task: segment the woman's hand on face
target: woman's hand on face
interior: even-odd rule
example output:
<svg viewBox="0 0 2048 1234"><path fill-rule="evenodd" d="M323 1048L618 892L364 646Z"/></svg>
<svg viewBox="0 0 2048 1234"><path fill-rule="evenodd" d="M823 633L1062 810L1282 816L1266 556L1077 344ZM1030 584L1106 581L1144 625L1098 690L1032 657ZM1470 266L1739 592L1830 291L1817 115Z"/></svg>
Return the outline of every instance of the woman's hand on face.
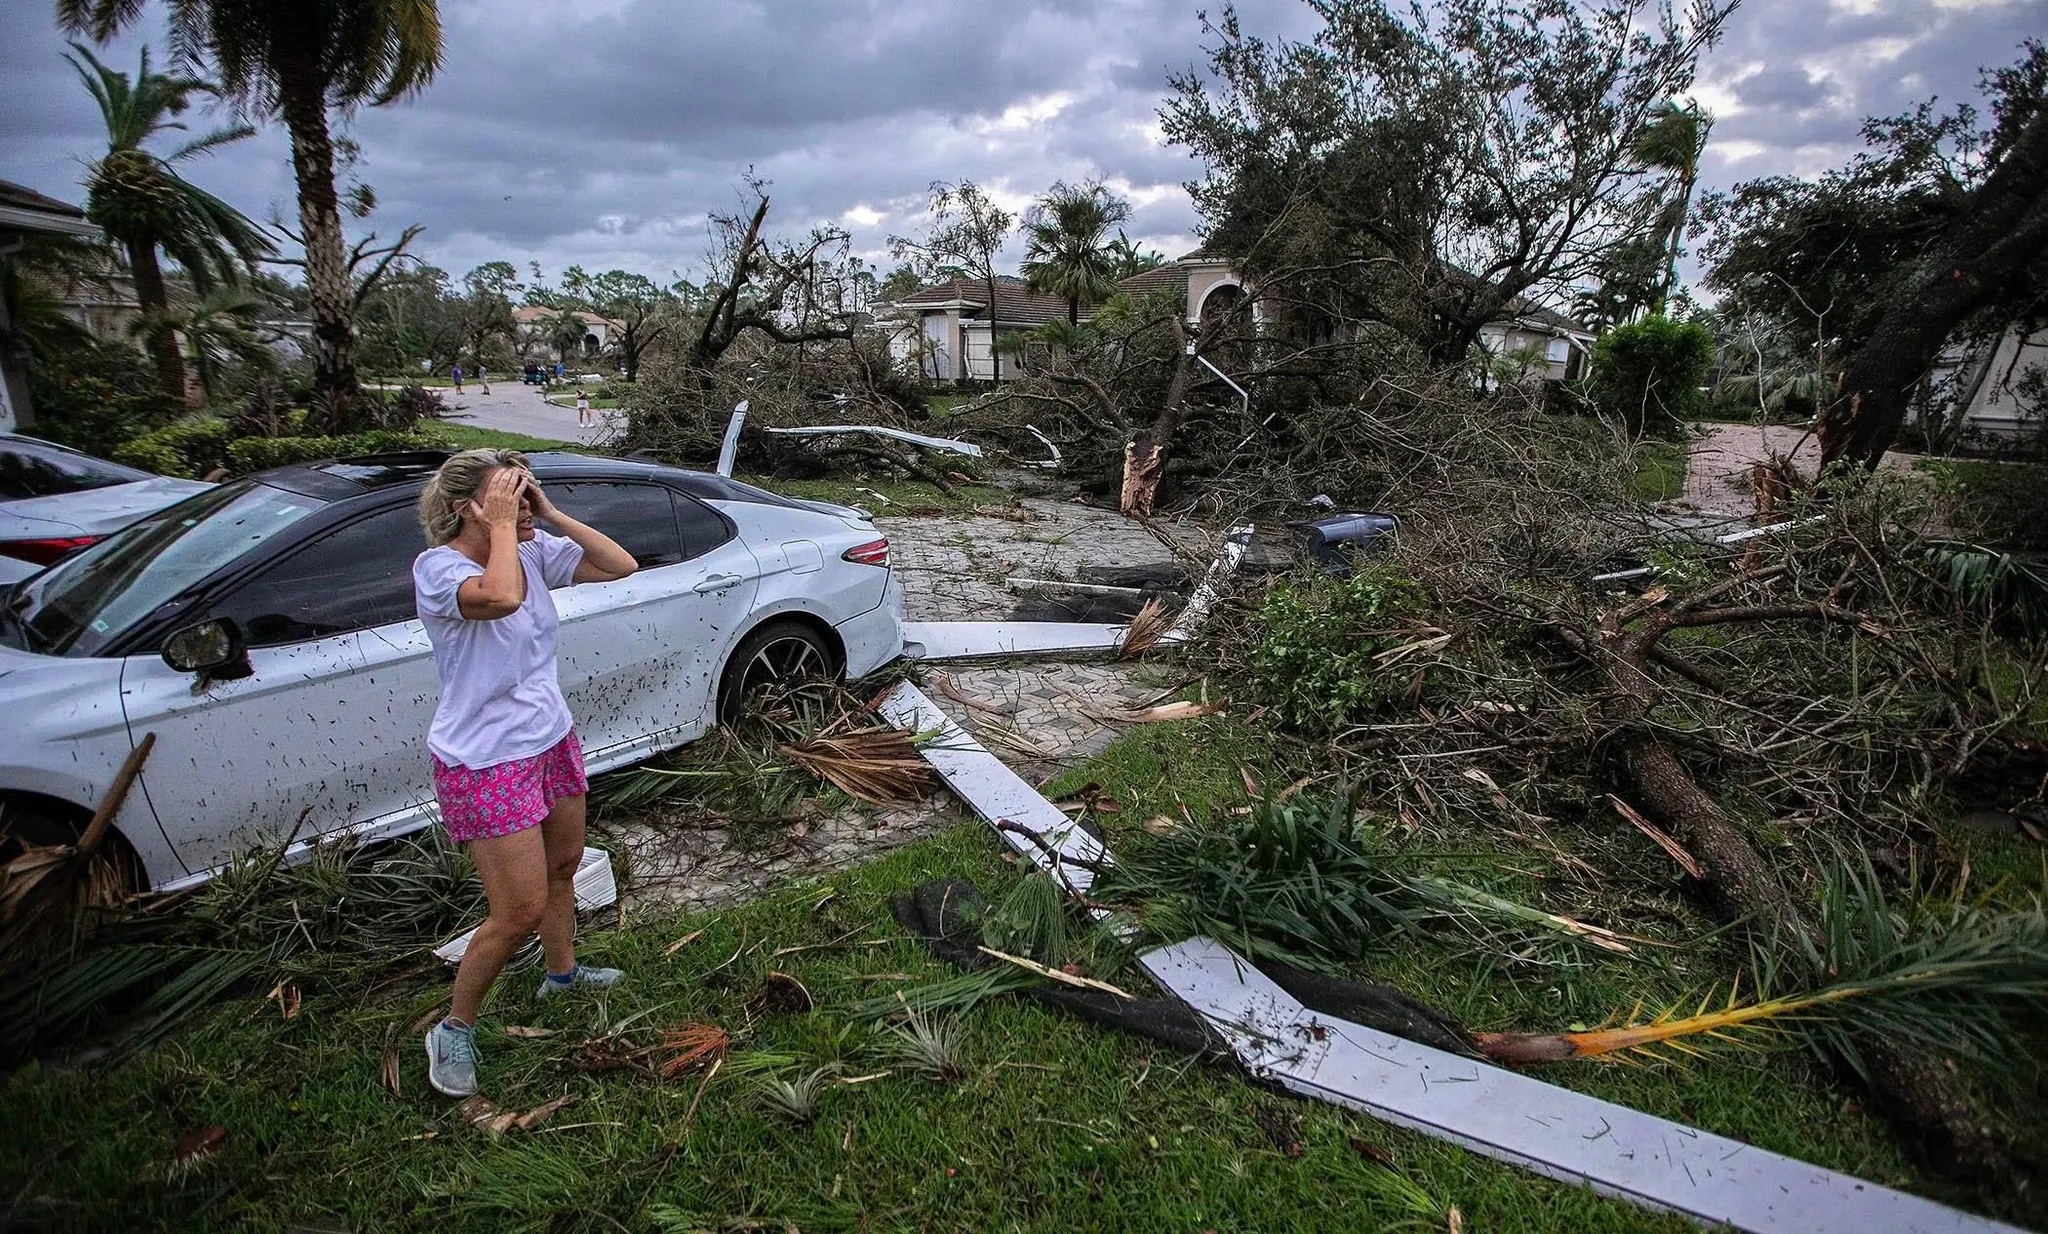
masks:
<svg viewBox="0 0 2048 1234"><path fill-rule="evenodd" d="M517 467L505 467L493 472L478 499L469 502L465 516L493 528L503 526L516 528L522 504L522 495L531 479L527 473Z"/></svg>
<svg viewBox="0 0 2048 1234"><path fill-rule="evenodd" d="M528 472L524 498L531 504L535 517L552 522L558 518L559 512L551 503L537 479Z"/></svg>

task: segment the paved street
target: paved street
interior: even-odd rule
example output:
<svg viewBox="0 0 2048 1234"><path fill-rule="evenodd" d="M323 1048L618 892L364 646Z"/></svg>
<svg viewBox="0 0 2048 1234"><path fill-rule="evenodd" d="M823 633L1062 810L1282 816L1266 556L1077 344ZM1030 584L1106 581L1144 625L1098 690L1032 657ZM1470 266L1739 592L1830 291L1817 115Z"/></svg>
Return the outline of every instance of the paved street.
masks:
<svg viewBox="0 0 2048 1234"><path fill-rule="evenodd" d="M624 430L624 413L620 411L593 411L598 426L580 430L574 408L553 406L544 401L539 387L521 385L515 377L509 381L493 381L491 395L486 395L472 382L460 396L449 390L440 391L451 410L450 419L485 428L574 443L593 444ZM574 387L556 387L555 394L573 399Z"/></svg>

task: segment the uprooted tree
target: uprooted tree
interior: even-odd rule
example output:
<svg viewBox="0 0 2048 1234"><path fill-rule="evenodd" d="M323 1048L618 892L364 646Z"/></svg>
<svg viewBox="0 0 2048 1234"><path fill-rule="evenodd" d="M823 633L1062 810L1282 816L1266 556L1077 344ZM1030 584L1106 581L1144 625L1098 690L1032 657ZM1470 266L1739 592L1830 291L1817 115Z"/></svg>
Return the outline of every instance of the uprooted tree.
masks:
<svg viewBox="0 0 2048 1234"><path fill-rule="evenodd" d="M1971 104L1938 113L1931 101L1906 114L1865 122L1866 150L1814 181L1771 176L1710 197L1701 215L1709 231L1709 283L1728 294L1728 311L1757 314L1804 344L1821 412L1822 459L1873 467L1897 438L1911 408L1968 401L1970 380L1981 381L2001 337L2013 326L2039 317L2048 264L2048 48L2029 41L2018 61L1983 78L1989 125ZM1962 388L1931 389L1936 363L1950 347L1966 356Z"/></svg>

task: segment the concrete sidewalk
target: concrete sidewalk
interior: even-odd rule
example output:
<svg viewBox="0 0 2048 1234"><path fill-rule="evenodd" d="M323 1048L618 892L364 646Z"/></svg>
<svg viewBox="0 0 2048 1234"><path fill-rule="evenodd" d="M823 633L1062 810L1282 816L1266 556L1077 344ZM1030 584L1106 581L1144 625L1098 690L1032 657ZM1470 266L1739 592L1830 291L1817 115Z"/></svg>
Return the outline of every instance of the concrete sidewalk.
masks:
<svg viewBox="0 0 2048 1234"><path fill-rule="evenodd" d="M520 384L515 378L508 382L493 382L488 396L472 381L461 395L451 390L439 390L450 410L449 419L480 427L573 444L590 445L603 444L624 434L626 414L622 411L592 411L596 424L589 428L578 427L575 409L552 406L545 401L541 387ZM556 387L555 394L566 392L573 398L574 386Z"/></svg>

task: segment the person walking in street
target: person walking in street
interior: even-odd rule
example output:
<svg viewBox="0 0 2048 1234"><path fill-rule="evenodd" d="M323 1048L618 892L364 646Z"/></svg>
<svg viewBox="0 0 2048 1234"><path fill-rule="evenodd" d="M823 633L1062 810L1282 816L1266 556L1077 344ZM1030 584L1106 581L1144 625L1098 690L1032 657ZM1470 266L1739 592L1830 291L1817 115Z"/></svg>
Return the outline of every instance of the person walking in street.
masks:
<svg viewBox="0 0 2048 1234"><path fill-rule="evenodd" d="M475 1022L485 999L508 958L537 930L547 965L538 996L612 986L624 977L619 970L578 964L574 947L574 878L584 846L586 777L578 738L557 678L557 612L549 588L621 580L636 571L636 560L612 539L554 508L518 451L471 448L444 461L417 500L428 547L413 565L417 612L429 637L442 692L427 736L435 793L449 838L465 846L487 893L488 919L473 934L456 974L449 1014L425 1034L429 1083L446 1096L465 1097L478 1091ZM541 532L538 519L562 534Z"/></svg>
<svg viewBox="0 0 2048 1234"><path fill-rule="evenodd" d="M593 422L588 395L585 391L579 389L577 393L576 404L579 426L590 426Z"/></svg>
<svg viewBox="0 0 2048 1234"><path fill-rule="evenodd" d="M481 361L476 365L475 374L477 380L481 387L483 394L487 395L491 394L486 369Z"/></svg>
<svg viewBox="0 0 2048 1234"><path fill-rule="evenodd" d="M463 383L463 369L458 363L452 366L451 373L456 392L460 394L464 392Z"/></svg>

